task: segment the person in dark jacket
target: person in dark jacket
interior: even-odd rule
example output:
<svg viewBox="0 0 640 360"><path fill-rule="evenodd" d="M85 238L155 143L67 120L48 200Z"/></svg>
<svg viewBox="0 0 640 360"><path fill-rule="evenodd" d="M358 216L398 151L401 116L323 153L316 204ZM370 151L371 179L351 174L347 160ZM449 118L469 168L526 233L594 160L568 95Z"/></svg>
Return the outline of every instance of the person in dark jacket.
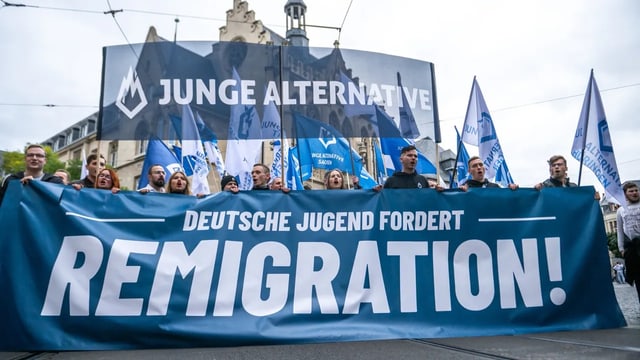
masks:
<svg viewBox="0 0 640 360"><path fill-rule="evenodd" d="M567 173L568 168L567 166L566 159L561 155L554 155L548 160L550 177L542 182L535 185L535 188L539 190L542 188L551 187L576 187L577 185L569 180Z"/></svg>
<svg viewBox="0 0 640 360"><path fill-rule="evenodd" d="M417 173L416 168L418 160L418 155L416 147L413 145L408 145L401 149L400 159L402 166L402 170L395 173L385 181L384 188L430 188L427 179L423 176ZM379 185L373 189L376 190L380 190Z"/></svg>
<svg viewBox="0 0 640 360"><path fill-rule="evenodd" d="M17 172L6 177L0 190L0 205L1 203L7 188L10 181L18 180L25 185L32 181L42 181L60 184L63 184L63 180L59 177L50 174L44 173L43 169L46 162L46 153L43 146L36 144L30 144L25 151L25 171Z"/></svg>
<svg viewBox="0 0 640 360"><path fill-rule="evenodd" d="M483 161L478 156L474 156L469 159L468 164L469 171L472 178L468 180L462 185L459 188L465 191L471 188L500 188L500 186L496 183L491 182L485 177L486 171ZM509 184L509 188L513 190L518 188L518 184Z"/></svg>

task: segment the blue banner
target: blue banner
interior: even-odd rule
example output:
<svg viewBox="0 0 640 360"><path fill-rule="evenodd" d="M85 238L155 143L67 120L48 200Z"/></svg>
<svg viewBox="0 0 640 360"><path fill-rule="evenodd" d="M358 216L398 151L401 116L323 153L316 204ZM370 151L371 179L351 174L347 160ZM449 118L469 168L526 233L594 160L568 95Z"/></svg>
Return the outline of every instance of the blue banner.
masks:
<svg viewBox="0 0 640 360"><path fill-rule="evenodd" d="M434 137L434 128L438 122L434 91L432 64L429 62L370 52L335 48L316 48L253 44L241 42L173 42L160 39L154 42L104 47L103 55L102 93L98 123L97 139L134 140L146 140L151 132L164 140L173 140L170 116L181 116L180 106L188 105L201 116L203 123L224 141L234 134L228 132L230 123L237 123L239 115L249 120L248 108L257 113L252 119L263 119L268 104L274 104L282 116L282 129L286 135L294 136L291 112L310 108L308 115L337 128L348 138L360 137L374 134L380 137L393 136L375 128L375 105L383 105L389 115L411 121L411 136ZM274 136L255 132L246 134L246 139L270 139ZM399 74L403 76L401 86L398 80Z"/></svg>
<svg viewBox="0 0 640 360"><path fill-rule="evenodd" d="M204 198L167 194L81 190L40 182L24 185L11 181L0 211L0 225L4 231L0 247L0 280L4 295L0 297L0 349L27 351L195 347L489 335L621 327L626 324L615 299L610 274L603 221L592 187L533 190L486 189L438 192L432 189L367 191L220 192Z"/></svg>

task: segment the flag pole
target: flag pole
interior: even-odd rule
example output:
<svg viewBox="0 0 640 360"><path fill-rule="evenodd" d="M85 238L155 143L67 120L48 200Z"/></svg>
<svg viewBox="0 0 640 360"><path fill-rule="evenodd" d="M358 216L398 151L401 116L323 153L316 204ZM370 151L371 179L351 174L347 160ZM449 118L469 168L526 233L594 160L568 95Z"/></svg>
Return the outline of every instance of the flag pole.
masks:
<svg viewBox="0 0 640 360"><path fill-rule="evenodd" d="M590 105L592 95L593 73L593 69L591 69L588 87L586 97L587 95L587 108L585 126L583 136L583 142L581 152L579 171L578 184L576 185L581 186L581 180L583 164L587 138L591 106Z"/></svg>
<svg viewBox="0 0 640 360"><path fill-rule="evenodd" d="M450 186L455 181L457 174L457 164L459 160L461 146L462 144L462 137L460 136L456 126L454 126L455 131L456 129L456 134L458 134L458 138L457 145L455 162L454 167L452 174L452 175L450 182Z"/></svg>
<svg viewBox="0 0 640 360"><path fill-rule="evenodd" d="M374 155L373 158L373 166L374 178L377 184L378 183L379 185L379 182L378 177L379 179L378 169L377 158L375 149L377 141L376 138L372 138L371 147L371 149Z"/></svg>

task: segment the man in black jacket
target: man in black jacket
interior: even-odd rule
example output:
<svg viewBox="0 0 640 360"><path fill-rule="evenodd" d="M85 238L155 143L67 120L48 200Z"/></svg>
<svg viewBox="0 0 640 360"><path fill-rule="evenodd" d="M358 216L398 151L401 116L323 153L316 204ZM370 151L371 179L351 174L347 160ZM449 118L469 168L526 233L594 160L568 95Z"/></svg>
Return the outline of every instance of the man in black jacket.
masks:
<svg viewBox="0 0 640 360"><path fill-rule="evenodd" d="M25 185L34 180L44 181L54 183L63 184L62 179L51 174L44 173L43 169L46 162L46 154L45 150L41 145L35 144L30 144L25 151L25 171L17 172L6 177L0 190L0 205L10 181L17 180L21 181L21 183Z"/></svg>
<svg viewBox="0 0 640 360"><path fill-rule="evenodd" d="M567 174L568 167L567 166L566 159L561 155L554 155L548 160L550 177L542 182L535 185L535 188L539 190L544 187L575 187L578 186L574 183L569 181Z"/></svg>
<svg viewBox="0 0 640 360"><path fill-rule="evenodd" d="M384 188L429 188L429 185L425 177L417 173L416 168L418 160L418 155L416 147L413 145L408 145L401 149L400 159L402 166L402 170L395 173L385 181ZM380 190L379 185L373 190Z"/></svg>
<svg viewBox="0 0 640 360"><path fill-rule="evenodd" d="M474 156L469 159L468 163L469 171L471 174L472 178L468 180L462 185L459 188L465 191L471 188L500 188L500 186L496 183L491 182L487 179L485 177L486 170L483 162L478 156ZM513 190L518 188L518 184L509 184L509 188Z"/></svg>

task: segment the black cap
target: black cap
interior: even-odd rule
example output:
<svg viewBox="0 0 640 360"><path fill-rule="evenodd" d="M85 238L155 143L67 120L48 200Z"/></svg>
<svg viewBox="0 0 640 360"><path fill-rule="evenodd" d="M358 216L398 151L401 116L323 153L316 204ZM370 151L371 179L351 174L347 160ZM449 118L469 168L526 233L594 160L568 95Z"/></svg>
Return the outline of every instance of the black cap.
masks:
<svg viewBox="0 0 640 360"><path fill-rule="evenodd" d="M225 175L221 180L221 186L224 190L224 188L229 182L233 182L237 184L236 178L233 176L229 175Z"/></svg>

